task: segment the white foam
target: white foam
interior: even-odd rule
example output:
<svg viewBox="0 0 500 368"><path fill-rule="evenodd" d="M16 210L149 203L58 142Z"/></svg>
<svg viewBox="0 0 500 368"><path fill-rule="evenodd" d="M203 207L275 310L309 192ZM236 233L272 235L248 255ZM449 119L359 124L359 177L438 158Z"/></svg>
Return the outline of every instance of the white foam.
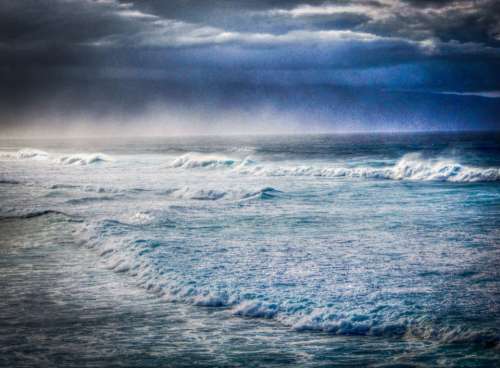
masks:
<svg viewBox="0 0 500 368"><path fill-rule="evenodd" d="M46 160L49 158L49 154L46 152L41 150L30 148L25 148L15 152L4 152L0 153L0 158L6 160Z"/></svg>
<svg viewBox="0 0 500 368"><path fill-rule="evenodd" d="M468 182L500 181L500 168L486 168L467 166L450 159L443 158L427 159L416 153L406 154L392 166L381 167L351 167L304 165L294 166L278 166L271 163L258 163L248 157L241 160L220 155L210 155L195 153L189 153L178 157L170 164L170 168L189 169L197 168L216 169L226 168L242 175L269 176L305 176L339 178L343 177L354 178L384 179L397 180L430 181Z"/></svg>
<svg viewBox="0 0 500 368"><path fill-rule="evenodd" d="M92 153L90 154L74 154L63 156L58 158L58 162L69 165L86 165L93 164L101 162L111 161L112 159L108 156L101 153Z"/></svg>
<svg viewBox="0 0 500 368"><path fill-rule="evenodd" d="M262 301L254 300L249 300L242 302L233 308L233 314L239 316L259 318L274 318L278 312L278 305Z"/></svg>
<svg viewBox="0 0 500 368"><path fill-rule="evenodd" d="M128 219L130 223L135 224L141 225L148 224L154 221L155 217L151 214L146 212L138 212L134 214Z"/></svg>
<svg viewBox="0 0 500 368"><path fill-rule="evenodd" d="M116 238L107 238L98 227L90 226L91 235L89 245L97 251L105 267L118 273L124 273L136 279L138 285L170 302L177 302L206 307L229 307L232 315L243 317L273 319L297 331L320 331L338 335L380 336L441 341L448 343L470 343L487 344L491 346L499 346L500 338L497 332L490 328L476 328L443 324L427 316L411 317L403 313L391 312L383 308L373 308L369 310L353 309L349 308L344 310L337 307L287 309L286 302L282 305L259 299L246 299L243 290L233 289L213 289L209 286L201 286L180 278L174 272L170 272L156 263L148 255L148 249L155 247L154 242L141 241L137 242L132 239Z"/></svg>
<svg viewBox="0 0 500 368"><path fill-rule="evenodd" d="M173 168L181 168L185 169L200 168L225 168L243 166L247 165L253 162L248 158L241 160L236 159L221 155L211 154L189 153L178 157L171 162L169 166Z"/></svg>
<svg viewBox="0 0 500 368"><path fill-rule="evenodd" d="M100 153L86 153L64 154L58 154L56 153L50 154L42 150L30 148L26 148L15 152L5 152L0 154L0 159L15 160L23 160L50 161L67 165L87 165L113 160L110 156Z"/></svg>
<svg viewBox="0 0 500 368"><path fill-rule="evenodd" d="M183 187L167 191L167 195L173 198L178 199L203 200L208 200L213 201L222 199L233 200L241 200L245 201L253 199L271 199L277 196L281 191L270 187L266 187L259 189L230 189L226 190L212 189L200 189L188 187Z"/></svg>
<svg viewBox="0 0 500 368"><path fill-rule="evenodd" d="M17 158L20 159L31 159L42 160L46 160L49 156L47 152L40 150L28 148L21 150L17 152Z"/></svg>
<svg viewBox="0 0 500 368"><path fill-rule="evenodd" d="M379 314L371 312L361 313L354 311L347 313L340 313L330 308L318 308L293 321L292 329L299 331L320 331L338 335L388 336L401 337L408 339L419 339L439 341L447 343L471 343L486 344L494 346L500 346L500 337L495 329L490 328L476 329L469 327L461 326L443 325L428 316L423 316L419 318L413 318L389 314ZM285 318L285 323L295 318Z"/></svg>
<svg viewBox="0 0 500 368"><path fill-rule="evenodd" d="M473 182L494 181L500 181L500 168L485 168L466 166L449 159L426 159L418 154L407 154L400 159L395 165L382 168L366 167L329 167L307 166L289 166L281 167L260 165L241 167L236 168L240 174L252 175L275 176L309 176L339 178L343 177L400 180L425 181Z"/></svg>
<svg viewBox="0 0 500 368"><path fill-rule="evenodd" d="M438 159L434 160L422 158L420 154L407 154L400 159L388 175L388 178L399 180L405 179L429 181L429 180L438 181L467 182L492 181L496 181L500 180L500 168L482 168L466 166L460 164L450 159Z"/></svg>

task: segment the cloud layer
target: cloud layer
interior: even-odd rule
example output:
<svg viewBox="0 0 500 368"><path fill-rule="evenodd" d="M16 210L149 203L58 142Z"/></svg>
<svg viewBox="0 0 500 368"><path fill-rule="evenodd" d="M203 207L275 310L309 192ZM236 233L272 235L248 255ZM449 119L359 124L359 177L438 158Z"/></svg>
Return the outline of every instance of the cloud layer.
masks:
<svg viewBox="0 0 500 368"><path fill-rule="evenodd" d="M119 102L125 100L142 107L160 103L183 105L194 104L202 110L211 105L221 110L230 104L235 110L248 111L246 96L251 93L254 106L272 105L275 112L293 110L298 94L290 92L289 88L313 90L310 101L301 101L305 114L313 109L327 122L339 109L325 113L325 99L341 100L357 87L367 99L380 100L388 93L427 93L435 99L438 93L447 98L484 98L497 99L500 83L500 3L495 0L344 0L320 2L263 0L242 1L218 0L207 2L188 0L155 1L83 0L8 0L0 3L0 75L3 83L0 93L3 98L4 125L17 118L20 110L62 110L68 113L82 112L82 100L93 115L97 111L129 113L130 107ZM481 113L487 127L495 127L498 122L487 114ZM357 114L344 107L342 113L347 121ZM108 85L128 85L141 87L107 89ZM381 111L382 119L394 115L394 111ZM90 91L108 91L94 99ZM491 111L487 108L476 107L476 111ZM87 90L75 93L74 88Z"/></svg>

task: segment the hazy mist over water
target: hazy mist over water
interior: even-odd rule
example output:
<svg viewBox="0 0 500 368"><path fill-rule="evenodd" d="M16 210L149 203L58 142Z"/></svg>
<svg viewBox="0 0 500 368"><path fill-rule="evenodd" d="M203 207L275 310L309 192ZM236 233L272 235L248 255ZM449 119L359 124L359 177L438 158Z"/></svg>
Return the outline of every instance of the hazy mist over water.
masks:
<svg viewBox="0 0 500 368"><path fill-rule="evenodd" d="M227 92L211 91L209 84L201 95L178 98L167 96L151 96L154 86L142 85L136 95L120 96L134 81L122 81L111 84L114 88L106 92L73 97L41 95L40 101L20 104L9 102L10 96L5 97L1 130L3 137L53 138L58 137L96 137L205 135L272 134L302 134L366 132L492 130L498 129L498 98L389 91L315 87L307 86L273 87L267 85L245 86L240 90L233 91L234 86L229 86ZM69 95L89 87L79 83L68 89Z"/></svg>

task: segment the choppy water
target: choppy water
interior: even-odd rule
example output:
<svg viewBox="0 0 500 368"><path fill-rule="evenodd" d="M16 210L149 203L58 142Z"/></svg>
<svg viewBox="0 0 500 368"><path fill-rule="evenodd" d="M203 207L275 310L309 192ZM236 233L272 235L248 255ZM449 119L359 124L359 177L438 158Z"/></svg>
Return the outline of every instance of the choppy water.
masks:
<svg viewBox="0 0 500 368"><path fill-rule="evenodd" d="M398 135L309 136L57 141L1 141L0 153L0 364L32 366L100 366L104 365L149 366L312 366L395 365L492 366L500 364L500 147L498 134L408 134Z"/></svg>

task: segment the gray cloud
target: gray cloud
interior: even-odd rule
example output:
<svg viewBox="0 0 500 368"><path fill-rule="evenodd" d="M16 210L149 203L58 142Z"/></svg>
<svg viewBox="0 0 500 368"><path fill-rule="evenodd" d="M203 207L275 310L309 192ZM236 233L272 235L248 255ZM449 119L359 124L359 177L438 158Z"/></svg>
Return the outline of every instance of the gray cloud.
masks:
<svg viewBox="0 0 500 368"><path fill-rule="evenodd" d="M500 3L495 0L344 0L322 2L263 0L242 1L220 0L201 2L193 0L143 1L95 0L8 0L0 2L0 97L4 100L2 109L16 115L16 110L59 109L63 104L67 110L82 110L81 100L95 111L129 111L132 104L145 109L149 103L173 103L187 106L215 104L222 109L225 98L238 100L232 108L245 110L248 103L277 106L274 111L293 109L287 88L312 90L310 109L316 109L327 120L322 104L327 102L333 88L339 101L351 93L350 88L361 88L377 94L383 89L428 91L435 97L435 91L458 93L447 98L466 98L477 92L484 95L500 89ZM255 90L258 97L245 99ZM90 93L77 93L72 89L82 89ZM363 92L364 98L369 99L369 94Z"/></svg>

